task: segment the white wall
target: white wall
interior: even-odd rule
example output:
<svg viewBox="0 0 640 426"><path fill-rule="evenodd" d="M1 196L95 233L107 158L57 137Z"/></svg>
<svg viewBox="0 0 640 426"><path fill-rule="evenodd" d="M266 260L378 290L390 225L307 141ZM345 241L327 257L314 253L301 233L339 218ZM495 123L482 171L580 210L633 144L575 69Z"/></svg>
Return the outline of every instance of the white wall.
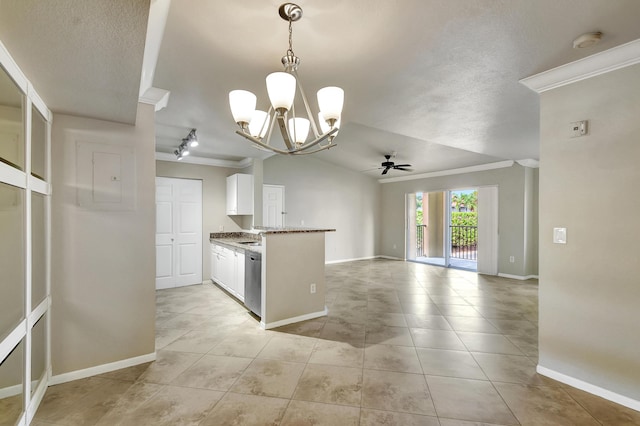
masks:
<svg viewBox="0 0 640 426"><path fill-rule="evenodd" d="M639 187L640 183L640 65L635 65L545 92L541 97L540 240L540 278L539 365L554 371L634 400L636 409L640 406L640 280L638 276L638 242L640 238L640 227L637 218L640 207ZM590 128L587 136L573 139L568 138L569 122L589 119ZM567 245L552 244L553 227L567 227Z"/></svg>
<svg viewBox="0 0 640 426"><path fill-rule="evenodd" d="M379 229L386 225L381 222L380 186L377 180L309 156L294 157L277 155L263 161L263 184L285 185L286 226L301 226L303 220L305 227L318 227L336 229L336 232L326 233L326 262L371 257L379 254Z"/></svg>
<svg viewBox="0 0 640 426"><path fill-rule="evenodd" d="M203 253L203 280L210 279L210 249L209 234L213 232L219 232L221 225L225 232L241 231L241 226L231 217L226 215L226 177L239 172L238 169L227 168L166 161L156 161L156 175L160 177L167 177L197 179L202 180L203 184Z"/></svg>
<svg viewBox="0 0 640 426"><path fill-rule="evenodd" d="M54 115L52 134L52 266L51 351L53 374L57 375L152 353L155 349L155 150L154 106L139 104L135 126L59 114ZM76 142L88 142L116 146L132 147L135 151L135 208L128 211L102 211L79 207L76 195L79 183L76 177Z"/></svg>
<svg viewBox="0 0 640 426"><path fill-rule="evenodd" d="M534 262L530 259L529 263L530 267L526 267L525 257L532 257L535 246L534 237L525 242L525 231L528 225L525 219L525 194L530 194L531 202L526 206L529 210L528 218L533 220L537 217L533 212L537 195L533 179L538 176L529 169L514 163L513 167L484 171L382 184L382 228L380 254L404 259L405 231L405 194L417 192L429 192L497 185L499 192L499 232L498 273L524 277L538 274L533 268ZM515 257L515 263L508 262L510 255Z"/></svg>

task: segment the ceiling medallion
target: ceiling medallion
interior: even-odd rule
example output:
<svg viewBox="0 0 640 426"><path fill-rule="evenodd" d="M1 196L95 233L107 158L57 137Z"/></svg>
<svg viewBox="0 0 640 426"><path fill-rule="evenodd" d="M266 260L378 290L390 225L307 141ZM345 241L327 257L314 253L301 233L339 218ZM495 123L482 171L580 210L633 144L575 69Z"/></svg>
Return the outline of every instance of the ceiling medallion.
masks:
<svg viewBox="0 0 640 426"><path fill-rule="evenodd" d="M316 125L315 117L312 113L297 72L300 60L294 53L292 47L292 23L302 19L302 10L297 4L285 3L279 7L279 15L289 23L289 46L282 60L285 71L270 73L266 78L267 91L271 104L267 112L256 109L256 95L246 90L234 90L229 93L229 101L234 120L241 128L235 132L254 143L257 147L281 154L295 155L310 154L336 146L333 141L339 129L344 97L344 92L341 88L332 86L320 89L317 93L318 104L320 111L317 116L319 126ZM271 137L276 121L285 144L284 150L271 145ZM296 92L303 103L307 118L296 116L295 102ZM310 128L314 139L307 141Z"/></svg>

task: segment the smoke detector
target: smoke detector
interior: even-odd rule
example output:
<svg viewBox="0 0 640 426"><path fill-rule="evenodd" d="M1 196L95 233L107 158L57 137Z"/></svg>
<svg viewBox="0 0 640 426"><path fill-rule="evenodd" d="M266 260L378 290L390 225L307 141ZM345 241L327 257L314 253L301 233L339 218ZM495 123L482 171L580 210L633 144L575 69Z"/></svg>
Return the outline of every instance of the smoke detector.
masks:
<svg viewBox="0 0 640 426"><path fill-rule="evenodd" d="M591 32L583 34L576 38L573 42L573 48L578 49L586 48L591 47L599 43L602 37L602 32Z"/></svg>

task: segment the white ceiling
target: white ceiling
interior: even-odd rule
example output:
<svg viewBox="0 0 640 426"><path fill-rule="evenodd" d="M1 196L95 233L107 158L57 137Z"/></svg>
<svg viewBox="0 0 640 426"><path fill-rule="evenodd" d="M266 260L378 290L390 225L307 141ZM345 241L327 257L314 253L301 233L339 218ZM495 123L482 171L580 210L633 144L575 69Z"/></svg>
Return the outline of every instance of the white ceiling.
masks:
<svg viewBox="0 0 640 426"><path fill-rule="evenodd" d="M315 156L357 171L368 170L383 161L382 154L397 151L396 163L411 163L415 174L513 159L538 158L538 95L518 83L520 79L636 39L640 38L640 2L636 0L322 0L297 0L305 15L293 28L294 51L302 60L299 72L305 90L315 110L315 92L325 85L338 85L345 89L343 120L336 147ZM259 107L268 107L264 78L270 72L281 70L280 59L287 47L287 23L277 15L281 0L172 0L152 86L171 91L168 107L157 114L157 150L171 153L191 128L197 128L201 143L197 156L237 161L248 157L263 158L267 155L236 134L228 103L228 91L242 87L257 94ZM64 112L123 122L134 122L149 1L117 0L59 0L55 2L0 0L0 37L53 112ZM573 50L572 39L587 31L603 31L603 42L589 49ZM407 174L394 170L389 177ZM366 173L376 177L378 169Z"/></svg>
<svg viewBox="0 0 640 426"><path fill-rule="evenodd" d="M0 39L47 105L51 111L131 124L135 122L149 8L149 0L57 0L53 1L31 0L0 0Z"/></svg>

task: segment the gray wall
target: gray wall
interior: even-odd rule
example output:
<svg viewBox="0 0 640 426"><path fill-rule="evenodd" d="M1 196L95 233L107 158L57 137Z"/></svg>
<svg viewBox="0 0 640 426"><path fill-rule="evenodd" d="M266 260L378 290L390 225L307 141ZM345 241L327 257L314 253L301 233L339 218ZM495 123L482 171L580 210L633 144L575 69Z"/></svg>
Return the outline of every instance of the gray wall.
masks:
<svg viewBox="0 0 640 426"><path fill-rule="evenodd" d="M139 104L136 125L132 126L59 114L54 115L52 133L52 224L51 261L52 268L51 351L53 374L57 375L155 352L155 176L155 114L153 105ZM136 182L134 191L136 200L135 209L127 211L100 211L78 207L76 195L79 183L76 179L76 142L90 142L131 147L135 149Z"/></svg>
<svg viewBox="0 0 640 426"><path fill-rule="evenodd" d="M202 180L203 202L203 280L210 279L209 233L214 232L219 232L221 225L226 233L242 230L242 225L236 221L237 217L226 216L226 177L241 172L237 169L166 161L156 161L156 176L161 177L186 178Z"/></svg>
<svg viewBox="0 0 640 426"><path fill-rule="evenodd" d="M512 167L492 170L400 182L384 183L382 187L382 226L380 254L404 259L405 231L405 194L416 192L427 192L497 185L499 189L499 252L498 269L499 273L521 276L536 275L536 271L526 267L525 257L535 250L532 238L528 242L528 248L525 242L525 194L527 190L527 179L531 182L530 190L536 190L532 180L537 175L530 170L515 163ZM515 257L515 263L508 262L510 255ZM529 205L531 210L536 205L533 201ZM530 193L533 199L537 198L537 193ZM529 217L534 218L534 214L530 212ZM531 259L528 264L534 265Z"/></svg>
<svg viewBox="0 0 640 426"><path fill-rule="evenodd" d="M303 220L305 227L329 227L337 230L326 234L326 262L371 257L379 254L379 229L386 225L381 221L380 186L377 180L309 156L290 157L286 156L273 156L263 162L264 173L263 180L265 184L285 185L286 226L300 226Z"/></svg>
<svg viewBox="0 0 640 426"><path fill-rule="evenodd" d="M544 93L541 97L540 239L540 282L539 365L622 395L640 402L640 287L637 244L640 239L640 227L637 221L640 204L638 193L640 181L640 120L640 64L585 80ZM587 137L568 139L569 122L589 119L590 128ZM567 227L567 245L552 244L553 227Z"/></svg>

